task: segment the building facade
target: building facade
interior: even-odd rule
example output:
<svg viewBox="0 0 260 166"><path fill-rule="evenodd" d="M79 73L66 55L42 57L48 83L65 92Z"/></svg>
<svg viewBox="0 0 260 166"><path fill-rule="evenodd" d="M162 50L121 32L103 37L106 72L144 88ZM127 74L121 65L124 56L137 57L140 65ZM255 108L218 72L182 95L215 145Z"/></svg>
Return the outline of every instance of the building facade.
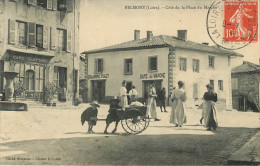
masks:
<svg viewBox="0 0 260 166"><path fill-rule="evenodd" d="M178 37L168 36L163 35L154 37L151 31L147 31L147 38L140 39L140 31L136 30L134 34L135 38L134 40L116 45L85 52L86 56L86 70L85 75L88 80L88 89L89 87L88 98L91 100L95 99L101 101L106 100L112 96L117 96L123 80L127 80L127 90L131 90L131 85L135 85L140 97L143 98L147 92L148 85L155 81L157 92L164 86L169 97L174 87L177 87L177 82L180 80L184 81L187 98L186 104L189 106L195 106L196 100L202 98L206 88L206 84L211 83L218 94L220 103L222 103L222 110L226 107L232 107L231 84L231 77L230 60L231 56L241 56L233 52L223 50L217 47L208 46L207 43L201 44L192 42L187 40L187 30L178 30Z"/></svg>
<svg viewBox="0 0 260 166"><path fill-rule="evenodd" d="M14 71L19 73L14 82L20 82L25 89L25 91L19 98L39 100L43 97L43 89L53 82L57 84L60 88L67 88L67 100L71 100L74 94L77 94L79 82L79 45L78 41L79 35L79 16L80 0L0 0L0 65L1 71ZM0 78L0 92L3 88L5 83L5 78Z"/></svg>
<svg viewBox="0 0 260 166"><path fill-rule="evenodd" d="M243 64L236 67L232 69L232 96L233 108L242 111L252 110L253 111L258 112L260 111L259 107L260 103L260 65L259 65L245 61L244 60Z"/></svg>

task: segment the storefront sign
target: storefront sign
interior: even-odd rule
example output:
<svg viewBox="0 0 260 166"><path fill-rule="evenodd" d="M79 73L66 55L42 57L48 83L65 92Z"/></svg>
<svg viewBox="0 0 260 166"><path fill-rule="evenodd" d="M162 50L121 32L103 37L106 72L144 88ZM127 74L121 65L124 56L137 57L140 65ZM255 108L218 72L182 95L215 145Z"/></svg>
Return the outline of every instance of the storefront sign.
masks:
<svg viewBox="0 0 260 166"><path fill-rule="evenodd" d="M88 75L88 77L86 78L91 79L107 79L109 76L109 74L96 74L92 75Z"/></svg>
<svg viewBox="0 0 260 166"><path fill-rule="evenodd" d="M151 73L147 74L140 74L140 79L154 79L165 78L165 73Z"/></svg>
<svg viewBox="0 0 260 166"><path fill-rule="evenodd" d="M47 59L37 57L27 56L16 55L12 55L11 58L11 60L19 61L32 62L43 63L47 63L50 61Z"/></svg>

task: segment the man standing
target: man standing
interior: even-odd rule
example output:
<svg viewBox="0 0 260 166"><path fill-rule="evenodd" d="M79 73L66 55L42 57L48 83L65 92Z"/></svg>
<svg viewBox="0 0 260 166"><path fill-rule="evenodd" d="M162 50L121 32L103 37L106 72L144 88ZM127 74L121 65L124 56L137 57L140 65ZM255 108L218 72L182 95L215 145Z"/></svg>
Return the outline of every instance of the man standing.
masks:
<svg viewBox="0 0 260 166"><path fill-rule="evenodd" d="M161 111L162 112L163 112L162 107L164 108L164 112L167 112L165 108L166 96L165 97L166 93L164 86L159 92L158 96L158 100Z"/></svg>
<svg viewBox="0 0 260 166"><path fill-rule="evenodd" d="M136 91L134 84L132 87L132 88L129 93L131 103L137 101L138 95L137 89Z"/></svg>

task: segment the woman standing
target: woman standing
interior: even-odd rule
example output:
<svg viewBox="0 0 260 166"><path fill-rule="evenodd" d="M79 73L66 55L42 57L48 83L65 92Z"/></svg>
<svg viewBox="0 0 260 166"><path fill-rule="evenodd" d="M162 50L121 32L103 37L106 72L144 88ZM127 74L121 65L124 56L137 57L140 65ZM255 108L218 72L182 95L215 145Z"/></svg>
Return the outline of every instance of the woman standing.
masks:
<svg viewBox="0 0 260 166"><path fill-rule="evenodd" d="M153 84L154 85L150 85L148 93L148 97L147 106L146 116L148 116L150 112L151 116L151 118L155 119L155 121L158 121L161 120L157 118L156 105L156 99L157 95L156 94L155 85Z"/></svg>
<svg viewBox="0 0 260 166"><path fill-rule="evenodd" d="M178 82L178 87L179 89L174 90L172 93L171 97L173 101L172 105L172 109L170 117L170 123L176 124L175 125L175 127L180 127L184 124L182 123L186 123L186 121L185 108L184 103L186 99L186 93L184 89L183 88L184 83L181 81Z"/></svg>
<svg viewBox="0 0 260 166"><path fill-rule="evenodd" d="M216 130L218 124L217 121L216 112L215 103L213 102L217 102L217 95L218 94L214 93L213 86L210 84L208 84L206 85L208 92L205 92L203 99L205 100L203 104L203 113L204 123L208 130L210 131L211 129Z"/></svg>
<svg viewBox="0 0 260 166"><path fill-rule="evenodd" d="M120 104L119 105L123 108L124 108L128 105L127 102L128 104L127 95L126 83L124 80L122 83L122 87L120 89L120 95L119 93L120 99Z"/></svg>

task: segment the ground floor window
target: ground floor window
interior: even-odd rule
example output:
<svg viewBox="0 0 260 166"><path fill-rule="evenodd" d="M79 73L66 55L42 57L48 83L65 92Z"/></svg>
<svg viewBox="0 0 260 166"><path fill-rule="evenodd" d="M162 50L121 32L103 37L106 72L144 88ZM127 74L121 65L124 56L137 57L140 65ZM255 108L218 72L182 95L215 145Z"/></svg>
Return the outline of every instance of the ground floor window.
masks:
<svg viewBox="0 0 260 166"><path fill-rule="evenodd" d="M42 92L44 87L45 77L45 67L38 64L29 64L19 63L15 63L14 66L14 71L18 73L18 74L14 81L15 84L21 84L18 86L23 86L26 94L22 94L21 96L16 96L19 97L34 98L34 92ZM30 91L30 95L27 94L29 94Z"/></svg>

